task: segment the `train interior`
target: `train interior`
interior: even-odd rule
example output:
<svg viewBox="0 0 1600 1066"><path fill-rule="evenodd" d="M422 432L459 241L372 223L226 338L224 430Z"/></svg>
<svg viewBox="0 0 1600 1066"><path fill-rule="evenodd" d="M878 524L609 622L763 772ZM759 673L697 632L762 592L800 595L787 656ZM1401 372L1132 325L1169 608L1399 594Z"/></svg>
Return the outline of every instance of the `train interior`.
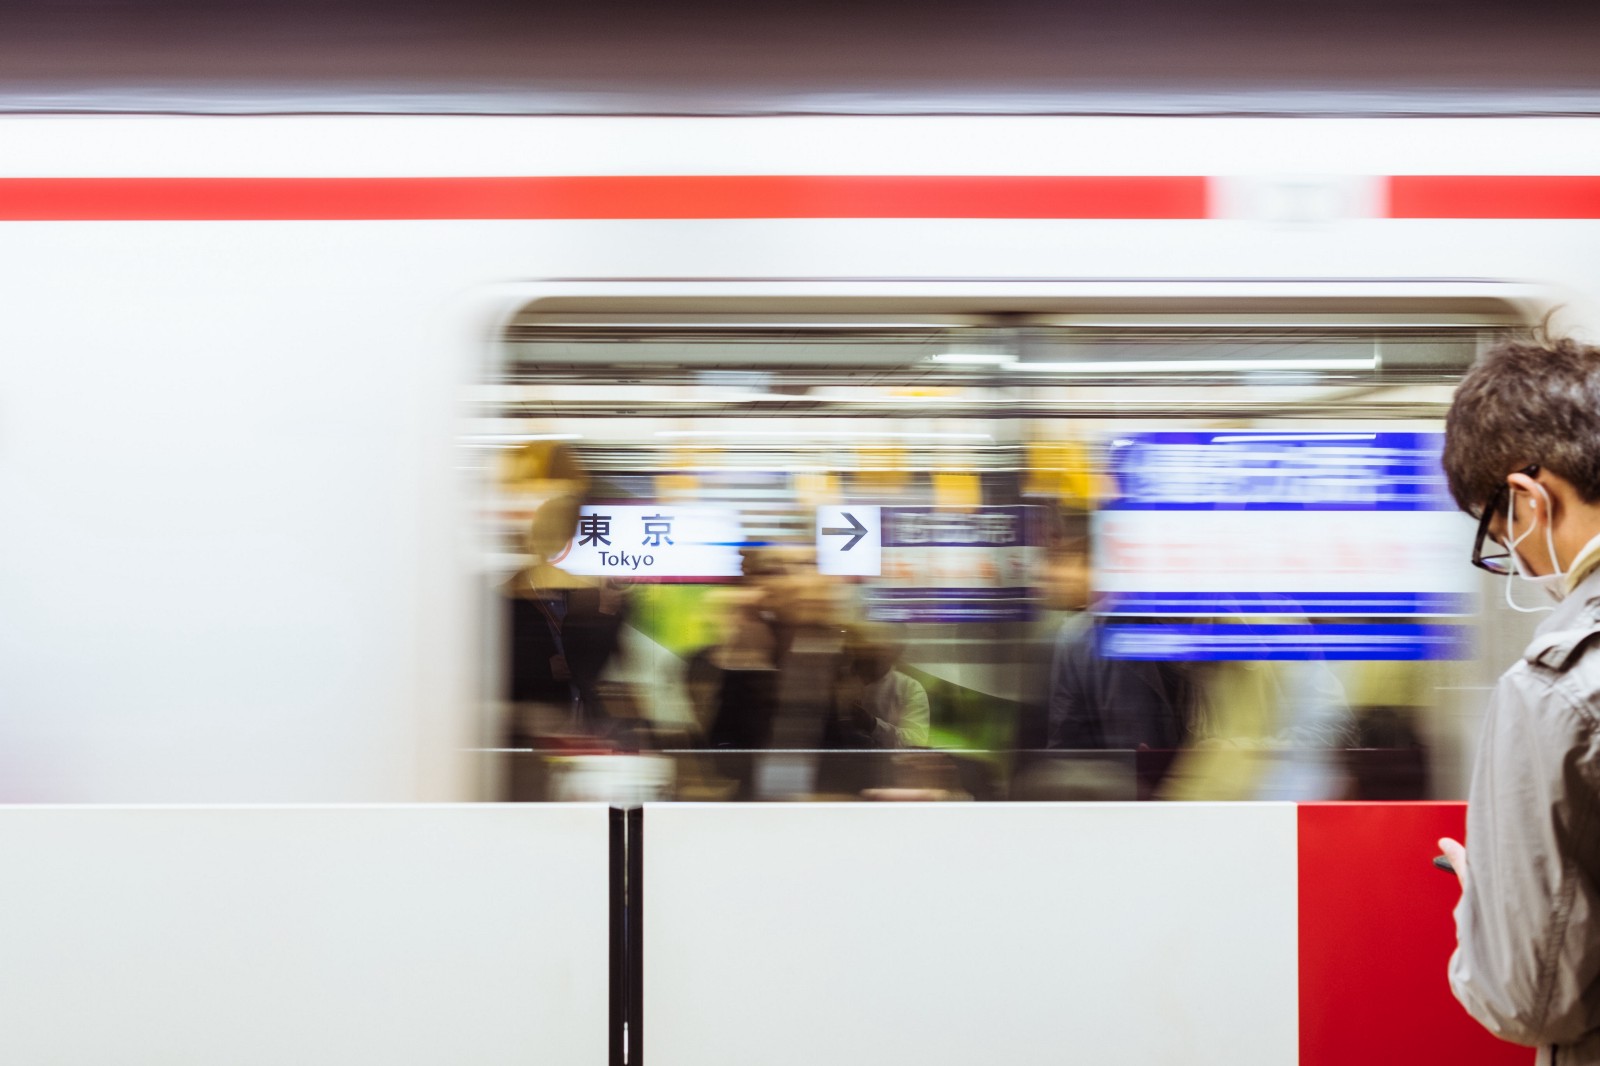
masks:
<svg viewBox="0 0 1600 1066"><path fill-rule="evenodd" d="M1472 524L1451 503L1437 459L1453 383L1486 345L1527 324L1528 312L1509 301L1205 300L637 300L535 299L510 319L468 407L461 452L478 489L473 525L482 588L482 750L491 795L508 799L1454 799L1464 795L1483 694L1498 668L1481 649L1520 646L1535 617L1507 608L1502 587L1466 564Z"/></svg>

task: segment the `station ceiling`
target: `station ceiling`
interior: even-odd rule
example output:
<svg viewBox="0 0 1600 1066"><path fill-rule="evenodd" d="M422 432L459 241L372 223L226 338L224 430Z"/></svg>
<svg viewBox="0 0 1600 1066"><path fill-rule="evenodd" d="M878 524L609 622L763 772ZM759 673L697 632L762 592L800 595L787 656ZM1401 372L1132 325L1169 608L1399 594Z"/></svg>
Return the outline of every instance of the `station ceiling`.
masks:
<svg viewBox="0 0 1600 1066"><path fill-rule="evenodd" d="M410 0L60 0L46 3L0 2L0 111L333 112L599 114L945 113L1180 114L1600 114L1600 4L1586 3L1515 4L1482 0L1278 0L1099 0L926 0L922 3L822 0L720 2L621 0L419 2Z"/></svg>

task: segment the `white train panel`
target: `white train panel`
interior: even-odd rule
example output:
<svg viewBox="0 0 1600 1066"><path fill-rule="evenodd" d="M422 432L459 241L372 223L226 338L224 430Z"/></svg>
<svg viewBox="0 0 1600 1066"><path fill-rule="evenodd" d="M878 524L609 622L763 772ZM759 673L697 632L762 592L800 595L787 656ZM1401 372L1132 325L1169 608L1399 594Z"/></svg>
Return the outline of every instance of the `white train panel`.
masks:
<svg viewBox="0 0 1600 1066"><path fill-rule="evenodd" d="M1037 1062L1283 1064L1297 1058L1296 817L1294 805L761 805L646 806L644 817L643 1047L650 1066L735 1064L757 1057L772 1064Z"/></svg>
<svg viewBox="0 0 1600 1066"><path fill-rule="evenodd" d="M609 812L603 807L474 805L465 807L111 808L0 807L0 856L9 872L0 885L0 1041L7 1062L143 1066L216 1063L305 1064L571 1063L600 1066L608 1059Z"/></svg>

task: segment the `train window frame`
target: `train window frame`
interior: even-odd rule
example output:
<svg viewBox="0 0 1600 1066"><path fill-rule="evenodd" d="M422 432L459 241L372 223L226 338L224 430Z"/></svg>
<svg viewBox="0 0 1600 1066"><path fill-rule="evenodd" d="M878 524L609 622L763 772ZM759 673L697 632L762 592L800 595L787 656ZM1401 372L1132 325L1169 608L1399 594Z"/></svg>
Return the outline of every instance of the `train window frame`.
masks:
<svg viewBox="0 0 1600 1066"><path fill-rule="evenodd" d="M729 337L743 330L786 327L802 330L884 334L911 329L1015 330L1022 325L1074 329L1142 329L1154 335L1216 326L1236 330L1325 329L1330 331L1524 328L1546 315L1553 301L1537 287L1502 282L1326 280L1276 282L1067 280L975 281L747 279L739 280L559 280L499 287L487 351L468 395L469 423L493 386L506 381L510 338L526 324L674 333L690 330ZM496 653L504 637L491 599L480 592L477 615L481 635L475 673L483 750L496 748L496 691L505 666ZM468 494L479 511L492 493L492 486L480 477ZM488 792L499 792L492 773L483 778Z"/></svg>

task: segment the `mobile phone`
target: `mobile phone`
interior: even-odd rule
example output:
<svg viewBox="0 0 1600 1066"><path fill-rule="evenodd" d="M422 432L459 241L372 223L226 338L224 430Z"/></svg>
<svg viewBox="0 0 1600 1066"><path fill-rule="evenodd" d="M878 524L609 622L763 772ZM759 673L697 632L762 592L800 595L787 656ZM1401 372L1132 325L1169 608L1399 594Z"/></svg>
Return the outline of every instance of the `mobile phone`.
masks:
<svg viewBox="0 0 1600 1066"><path fill-rule="evenodd" d="M1455 870L1449 859L1443 855L1439 855L1434 857L1432 861L1434 866L1442 870L1454 874Z"/></svg>

